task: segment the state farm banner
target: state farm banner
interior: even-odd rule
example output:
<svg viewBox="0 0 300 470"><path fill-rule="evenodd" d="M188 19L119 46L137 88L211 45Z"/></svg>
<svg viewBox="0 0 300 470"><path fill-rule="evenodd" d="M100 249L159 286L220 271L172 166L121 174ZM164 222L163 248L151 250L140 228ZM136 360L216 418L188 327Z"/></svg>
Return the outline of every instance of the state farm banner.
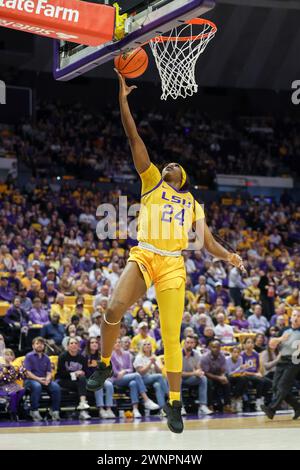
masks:
<svg viewBox="0 0 300 470"><path fill-rule="evenodd" d="M0 0L0 26L44 36L92 46L96 46L112 40L113 39L115 19L115 8L107 5L102 5L75 0Z"/></svg>

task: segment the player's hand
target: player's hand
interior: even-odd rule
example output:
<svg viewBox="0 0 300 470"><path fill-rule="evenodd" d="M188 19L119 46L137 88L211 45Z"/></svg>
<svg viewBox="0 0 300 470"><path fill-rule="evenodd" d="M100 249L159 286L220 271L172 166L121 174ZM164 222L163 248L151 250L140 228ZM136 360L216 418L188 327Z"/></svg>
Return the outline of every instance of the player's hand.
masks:
<svg viewBox="0 0 300 470"><path fill-rule="evenodd" d="M126 83L125 79L119 71L115 68L114 69L114 70L118 76L119 80L120 88L120 95L122 98L126 98L133 90L137 88L135 85L131 86L128 86Z"/></svg>
<svg viewBox="0 0 300 470"><path fill-rule="evenodd" d="M229 253L228 260L228 262L239 269L245 274L247 274L247 272L242 259L237 253Z"/></svg>

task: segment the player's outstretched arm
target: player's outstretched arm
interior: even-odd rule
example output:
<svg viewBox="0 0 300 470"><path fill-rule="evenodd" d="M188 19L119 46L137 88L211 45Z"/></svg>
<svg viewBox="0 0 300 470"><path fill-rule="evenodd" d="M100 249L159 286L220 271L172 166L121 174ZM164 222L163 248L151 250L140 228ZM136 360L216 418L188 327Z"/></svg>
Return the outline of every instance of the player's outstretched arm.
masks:
<svg viewBox="0 0 300 470"><path fill-rule="evenodd" d="M221 244L216 241L211 232L205 221L204 226L204 246L207 251L213 256L222 260L228 262L241 270L241 271L246 272L243 262L242 258L236 253L232 253L225 249Z"/></svg>
<svg viewBox="0 0 300 470"><path fill-rule="evenodd" d="M140 174L147 170L150 165L150 160L148 152L144 143L137 131L136 125L132 116L129 106L127 97L136 86L129 87L126 83L125 78L115 69L116 72L119 78L119 83L120 87L119 92L119 99L122 123L129 142L132 154L135 167L138 173Z"/></svg>

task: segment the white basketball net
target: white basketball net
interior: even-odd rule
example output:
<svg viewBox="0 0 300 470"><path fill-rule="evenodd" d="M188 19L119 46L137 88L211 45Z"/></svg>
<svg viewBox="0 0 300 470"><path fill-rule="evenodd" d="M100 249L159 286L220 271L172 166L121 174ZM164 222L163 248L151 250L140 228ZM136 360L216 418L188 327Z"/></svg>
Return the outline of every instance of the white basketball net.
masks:
<svg viewBox="0 0 300 470"><path fill-rule="evenodd" d="M161 99L166 100L169 96L175 100L180 96L184 98L191 96L198 91L198 87L195 76L195 69L198 58L204 51L206 47L216 34L216 30L211 23L205 23L201 24L185 24L175 28L162 38L162 36L157 36L149 42L152 50L162 83L162 92Z"/></svg>

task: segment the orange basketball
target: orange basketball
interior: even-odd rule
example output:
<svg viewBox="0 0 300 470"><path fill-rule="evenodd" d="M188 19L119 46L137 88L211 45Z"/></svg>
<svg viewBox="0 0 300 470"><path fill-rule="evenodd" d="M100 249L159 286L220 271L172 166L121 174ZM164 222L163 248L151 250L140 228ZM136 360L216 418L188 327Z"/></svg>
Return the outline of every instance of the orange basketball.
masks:
<svg viewBox="0 0 300 470"><path fill-rule="evenodd" d="M142 75L146 70L148 66L148 56L143 48L139 47L139 48L133 50L122 54L114 59L115 66L122 75L127 78L136 78Z"/></svg>

